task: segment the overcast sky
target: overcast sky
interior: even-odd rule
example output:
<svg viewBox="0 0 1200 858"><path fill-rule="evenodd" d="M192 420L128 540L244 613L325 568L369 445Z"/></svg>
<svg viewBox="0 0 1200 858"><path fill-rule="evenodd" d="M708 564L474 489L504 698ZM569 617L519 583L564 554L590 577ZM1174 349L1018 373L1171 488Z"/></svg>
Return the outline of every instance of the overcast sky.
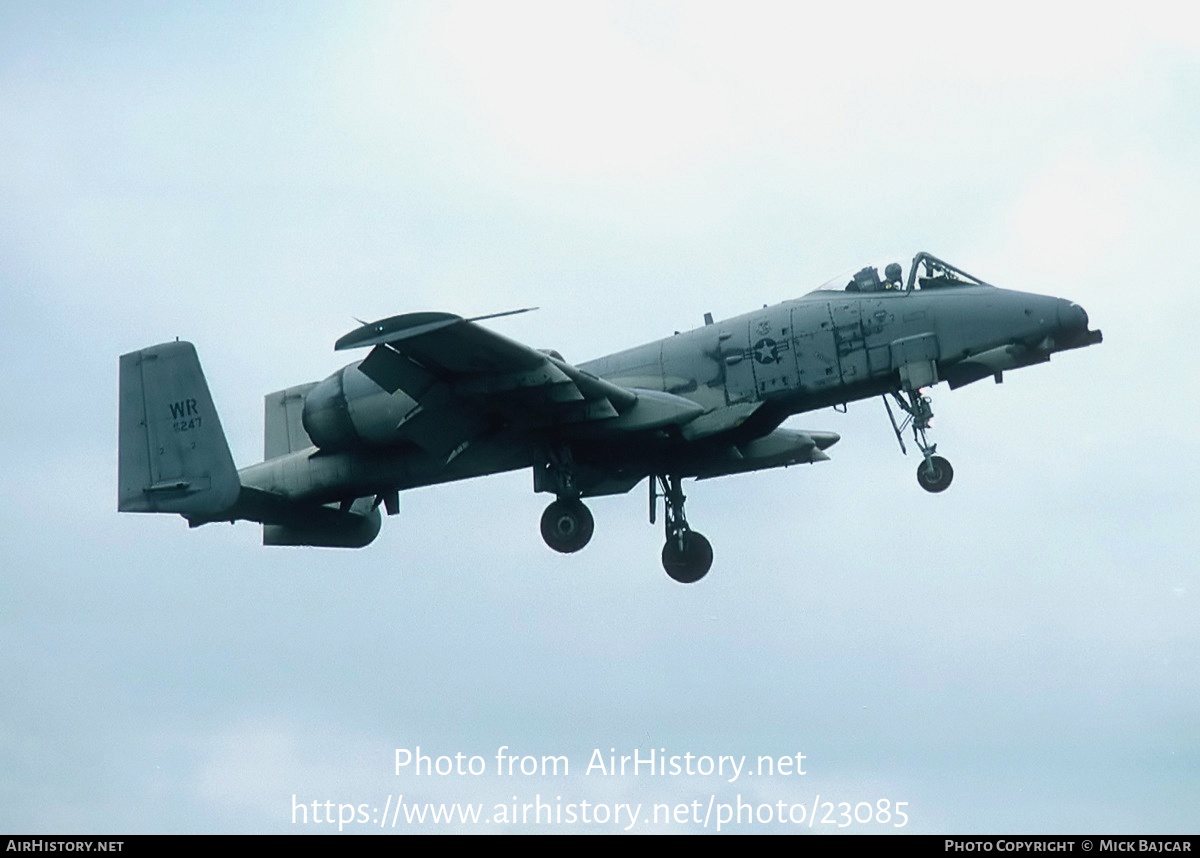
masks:
<svg viewBox="0 0 1200 858"><path fill-rule="evenodd" d="M382 807L388 797L447 802L709 802L907 802L908 832L1195 832L1200 793L1200 583L1197 579L1197 211L1200 188L1200 22L1190 5L1148 2L1109 12L1084 3L926 4L414 3L0 3L0 357L6 370L0 522L0 830L12 832L277 832L329 830L294 824L293 799ZM262 548L257 525L188 527L179 517L116 514L117 356L177 336L196 343L238 465L260 458L264 393L326 376L345 361L331 344L363 319L428 309L474 315L536 305L540 311L487 323L507 335L578 362L807 292L838 272L928 250L999 286L1068 297L1086 307L1105 344L957 391L935 388L936 440L957 474L944 496L921 492L877 401L797 416L788 425L841 432L830 462L687 485L689 522L713 541L717 561L700 585L676 586L660 568L661 527L647 524L645 490L595 501L596 537L578 556L555 555L537 535L544 497L525 472L409 492L375 544L360 552ZM805 775L747 778L584 775L595 748L625 754L805 756ZM396 748L479 755L490 762L484 777L395 775ZM502 745L522 754L567 756L568 776L499 778L491 768ZM638 824L636 830L678 831L699 824Z"/></svg>

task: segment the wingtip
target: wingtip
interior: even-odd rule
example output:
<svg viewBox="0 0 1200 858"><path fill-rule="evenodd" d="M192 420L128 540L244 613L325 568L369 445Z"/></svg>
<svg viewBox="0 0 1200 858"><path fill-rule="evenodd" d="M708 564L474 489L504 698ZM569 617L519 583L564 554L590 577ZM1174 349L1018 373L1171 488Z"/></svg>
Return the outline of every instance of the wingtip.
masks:
<svg viewBox="0 0 1200 858"><path fill-rule="evenodd" d="M335 351L366 347L408 338L461 322L462 318L453 314L442 312L416 312L391 317L367 323L339 338L334 345Z"/></svg>

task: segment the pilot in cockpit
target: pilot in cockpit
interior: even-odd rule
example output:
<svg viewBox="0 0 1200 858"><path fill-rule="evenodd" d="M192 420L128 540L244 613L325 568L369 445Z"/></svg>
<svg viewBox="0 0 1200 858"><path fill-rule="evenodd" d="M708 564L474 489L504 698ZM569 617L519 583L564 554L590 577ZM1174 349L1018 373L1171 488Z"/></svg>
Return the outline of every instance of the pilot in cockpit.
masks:
<svg viewBox="0 0 1200 858"><path fill-rule="evenodd" d="M897 263L894 262L887 265L885 269L885 277L884 290L901 290L903 287L903 268Z"/></svg>
<svg viewBox="0 0 1200 858"><path fill-rule="evenodd" d="M865 267L855 274L844 289L848 292L900 291L903 287L903 272L901 266L896 263L890 263L885 269L885 279L881 280L877 268L869 266Z"/></svg>

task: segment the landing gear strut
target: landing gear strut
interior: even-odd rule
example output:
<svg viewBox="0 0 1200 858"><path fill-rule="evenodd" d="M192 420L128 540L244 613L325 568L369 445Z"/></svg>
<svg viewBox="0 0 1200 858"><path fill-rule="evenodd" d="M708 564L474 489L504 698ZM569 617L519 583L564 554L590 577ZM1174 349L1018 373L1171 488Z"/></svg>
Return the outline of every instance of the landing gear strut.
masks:
<svg viewBox="0 0 1200 858"><path fill-rule="evenodd" d="M702 535L688 526L684 511L685 498L681 486L681 479L677 476L655 475L650 480L650 521L654 524L656 508L656 494L661 494L664 504L665 543L662 552L662 561L664 569L671 578L680 583L696 583L711 569L713 558L712 544Z"/></svg>
<svg viewBox="0 0 1200 858"><path fill-rule="evenodd" d="M933 416L931 399L917 391L907 391L898 390L891 393L898 406L907 416L903 422L898 424L887 398L883 397L886 409L902 451L906 453L903 437L903 430L911 425L914 442L923 455L923 460L917 471L918 482L922 488L931 493L941 492L948 488L953 478L953 470L948 460L935 454L937 445L928 443L926 436Z"/></svg>
<svg viewBox="0 0 1200 858"><path fill-rule="evenodd" d="M540 526L542 537L550 548L561 553L574 553L586 546L594 533L594 519L590 511L580 500L580 491L576 481L574 460L569 446L562 445L546 449L544 463L534 471L535 491L553 491L558 498L548 505L542 516Z"/></svg>

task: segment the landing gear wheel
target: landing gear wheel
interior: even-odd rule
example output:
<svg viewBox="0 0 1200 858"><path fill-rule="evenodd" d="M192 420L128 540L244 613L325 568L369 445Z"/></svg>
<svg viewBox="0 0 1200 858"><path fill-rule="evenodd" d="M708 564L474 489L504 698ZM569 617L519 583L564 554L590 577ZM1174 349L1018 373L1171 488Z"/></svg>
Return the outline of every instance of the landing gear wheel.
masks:
<svg viewBox="0 0 1200 858"><path fill-rule="evenodd" d="M949 462L941 456L931 456L928 462L923 462L918 466L917 478L921 487L930 493L938 493L944 491L951 484L953 477L953 470Z"/></svg>
<svg viewBox="0 0 1200 858"><path fill-rule="evenodd" d="M557 500L551 503L544 512L540 524L542 537L549 547L561 553L573 553L582 549L590 540L594 531L594 519L588 508L580 500Z"/></svg>
<svg viewBox="0 0 1200 858"><path fill-rule="evenodd" d="M710 570L713 560L713 552L710 542L697 531L685 530L678 536L667 539L662 552L662 560L663 566L669 577L678 582L688 584L697 582Z"/></svg>

